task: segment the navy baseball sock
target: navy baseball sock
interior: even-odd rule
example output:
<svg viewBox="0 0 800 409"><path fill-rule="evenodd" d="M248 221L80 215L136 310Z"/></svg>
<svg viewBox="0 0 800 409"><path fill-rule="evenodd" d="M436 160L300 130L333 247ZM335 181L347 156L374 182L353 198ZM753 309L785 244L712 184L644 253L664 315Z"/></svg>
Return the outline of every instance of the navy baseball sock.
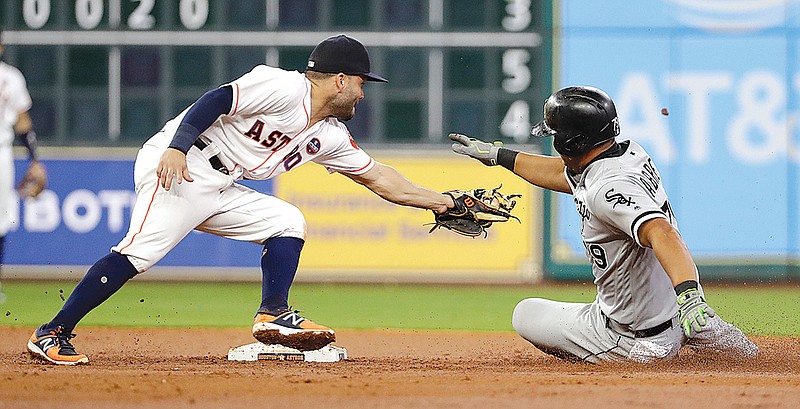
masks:
<svg viewBox="0 0 800 409"><path fill-rule="evenodd" d="M304 244L304 240L292 237L277 237L268 240L265 245L265 252L261 259L262 275L262 301L259 311L275 313L288 309L288 294L298 266L301 251Z"/></svg>
<svg viewBox="0 0 800 409"><path fill-rule="evenodd" d="M138 273L136 269L125 256L115 252L111 252L96 262L89 270L73 291L60 311L44 328L53 329L61 325L65 331L71 332L80 320L87 314L106 300L121 288L124 284Z"/></svg>

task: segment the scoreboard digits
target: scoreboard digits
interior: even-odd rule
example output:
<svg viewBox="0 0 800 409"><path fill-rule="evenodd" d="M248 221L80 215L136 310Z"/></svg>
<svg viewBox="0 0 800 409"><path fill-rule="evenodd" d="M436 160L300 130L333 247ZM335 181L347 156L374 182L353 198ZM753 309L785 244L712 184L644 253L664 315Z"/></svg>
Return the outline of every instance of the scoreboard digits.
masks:
<svg viewBox="0 0 800 409"><path fill-rule="evenodd" d="M551 91L552 3L523 0L243 0L234 2L215 0L11 0L0 5L0 23L7 46L6 61L19 67L28 78L34 106L31 112L44 144L136 145L158 126L207 89L232 80L254 64L264 63L303 71L307 54L326 36L343 33L356 37L370 49L376 71L390 78L390 88L370 88L360 107L363 112L348 125L355 134L364 136L366 143L446 143L446 132L459 131L487 139L503 139L519 143L530 143L528 131L538 112L531 112ZM197 79L182 79L193 66L198 68ZM49 74L39 73L46 60L55 66Z"/></svg>
<svg viewBox="0 0 800 409"><path fill-rule="evenodd" d="M120 17L123 0L73 0L72 9L74 19L80 29L93 30L101 26L104 16L108 15L107 26L115 29L119 27L134 30L152 30L155 26L156 18L154 14L156 0L125 0L127 6L132 7L124 23ZM210 8L209 0L178 0L178 16L183 28L189 30L195 30L203 28L206 24L209 16ZM41 29L47 25L52 16L54 0L22 0L22 17L26 28L34 30Z"/></svg>

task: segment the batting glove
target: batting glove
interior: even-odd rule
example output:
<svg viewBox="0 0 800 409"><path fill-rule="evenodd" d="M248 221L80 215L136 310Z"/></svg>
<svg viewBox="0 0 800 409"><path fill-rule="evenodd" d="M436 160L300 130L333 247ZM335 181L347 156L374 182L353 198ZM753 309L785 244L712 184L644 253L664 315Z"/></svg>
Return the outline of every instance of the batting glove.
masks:
<svg viewBox="0 0 800 409"><path fill-rule="evenodd" d="M452 133L448 135L451 140L455 142L452 146L452 150L456 153L468 156L478 160L488 166L494 166L498 164L497 161L499 149L503 146L503 142L499 141L492 143L484 142L480 140L472 138L462 134Z"/></svg>
<svg viewBox="0 0 800 409"><path fill-rule="evenodd" d="M706 317L710 318L716 315L714 310L709 306L696 288L690 288L678 295L677 300L679 307L678 316L679 322L685 335L690 338L702 331L707 322Z"/></svg>

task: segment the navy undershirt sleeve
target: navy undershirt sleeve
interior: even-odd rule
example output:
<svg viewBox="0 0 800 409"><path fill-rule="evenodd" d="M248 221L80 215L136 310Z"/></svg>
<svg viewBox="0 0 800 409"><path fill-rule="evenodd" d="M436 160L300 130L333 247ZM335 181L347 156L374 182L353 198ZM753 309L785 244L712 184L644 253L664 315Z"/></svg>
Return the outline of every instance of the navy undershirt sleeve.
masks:
<svg viewBox="0 0 800 409"><path fill-rule="evenodd" d="M38 160L37 149L37 141L35 132L32 130L24 133L16 134L17 139L21 142L24 147L28 150L31 160L34 161Z"/></svg>
<svg viewBox="0 0 800 409"><path fill-rule="evenodd" d="M233 92L230 84L222 87L209 91L200 97L188 111L182 120L169 146L186 154L200 134L215 122L221 115L225 115L229 113L233 102Z"/></svg>

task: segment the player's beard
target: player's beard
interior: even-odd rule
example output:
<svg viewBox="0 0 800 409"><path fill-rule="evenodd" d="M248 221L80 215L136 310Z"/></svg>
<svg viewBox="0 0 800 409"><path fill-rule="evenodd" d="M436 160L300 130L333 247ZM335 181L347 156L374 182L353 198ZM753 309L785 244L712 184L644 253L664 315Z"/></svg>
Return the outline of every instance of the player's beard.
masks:
<svg viewBox="0 0 800 409"><path fill-rule="evenodd" d="M347 121L351 119L355 116L355 107L358 102L359 98L349 91L341 94L337 94L330 102L331 111L331 115L342 121Z"/></svg>

